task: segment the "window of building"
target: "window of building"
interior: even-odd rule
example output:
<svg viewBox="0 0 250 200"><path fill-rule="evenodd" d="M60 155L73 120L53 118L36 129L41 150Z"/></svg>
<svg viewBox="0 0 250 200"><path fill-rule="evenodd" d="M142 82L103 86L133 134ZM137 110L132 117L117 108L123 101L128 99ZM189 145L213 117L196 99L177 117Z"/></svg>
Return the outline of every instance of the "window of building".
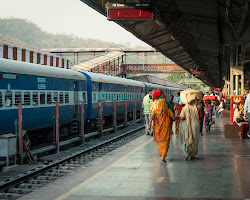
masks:
<svg viewBox="0 0 250 200"><path fill-rule="evenodd" d="M15 104L16 106L21 103L22 103L22 97L21 92L15 92Z"/></svg>
<svg viewBox="0 0 250 200"><path fill-rule="evenodd" d="M33 92L32 97L32 103L33 105L37 105L38 103L38 93L37 92Z"/></svg>
<svg viewBox="0 0 250 200"><path fill-rule="evenodd" d="M60 92L59 95L59 102L63 104L64 102L63 92Z"/></svg>
<svg viewBox="0 0 250 200"><path fill-rule="evenodd" d="M69 103L69 93L67 91L65 94L65 103Z"/></svg>
<svg viewBox="0 0 250 200"><path fill-rule="evenodd" d="M53 94L53 100L54 102L58 102L58 94L59 93L55 92Z"/></svg>
<svg viewBox="0 0 250 200"><path fill-rule="evenodd" d="M2 101L2 92L0 92L0 107L2 107L3 106Z"/></svg>
<svg viewBox="0 0 250 200"><path fill-rule="evenodd" d="M12 106L12 92L6 92L5 95L5 106L8 107Z"/></svg>
<svg viewBox="0 0 250 200"><path fill-rule="evenodd" d="M48 92L47 95L47 104L52 104L52 96L51 92Z"/></svg>
<svg viewBox="0 0 250 200"><path fill-rule="evenodd" d="M24 105L30 105L30 92L25 92L24 95Z"/></svg>

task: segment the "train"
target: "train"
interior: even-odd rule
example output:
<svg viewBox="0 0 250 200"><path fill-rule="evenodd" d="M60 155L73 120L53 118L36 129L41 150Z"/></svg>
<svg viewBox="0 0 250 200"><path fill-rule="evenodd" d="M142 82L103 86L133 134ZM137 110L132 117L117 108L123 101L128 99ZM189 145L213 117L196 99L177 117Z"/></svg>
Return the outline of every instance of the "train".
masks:
<svg viewBox="0 0 250 200"><path fill-rule="evenodd" d="M18 104L22 104L22 116L23 130L34 133L38 142L41 141L41 135L46 136L43 138L52 138L51 128L55 126L55 116L56 108L55 103L59 102L59 117L60 131L61 135L68 135L78 131L77 129L79 121L80 109L81 103L84 102L84 110L85 128L86 132L90 132L97 128L97 123L99 101L103 101L103 109L104 127L112 126L112 121L114 109L114 100L116 100L117 110L117 120L122 121L124 117L125 103L127 99L127 107L128 119L132 118L135 107L135 99L136 101L136 113L139 117L141 109L143 97L151 90L156 89L162 89L168 98L169 96L179 88L167 87L161 85L146 83L128 79L88 72L77 71L73 69L67 69L51 67L42 65L5 59L0 58L0 135L11 133L15 133L18 116Z"/></svg>

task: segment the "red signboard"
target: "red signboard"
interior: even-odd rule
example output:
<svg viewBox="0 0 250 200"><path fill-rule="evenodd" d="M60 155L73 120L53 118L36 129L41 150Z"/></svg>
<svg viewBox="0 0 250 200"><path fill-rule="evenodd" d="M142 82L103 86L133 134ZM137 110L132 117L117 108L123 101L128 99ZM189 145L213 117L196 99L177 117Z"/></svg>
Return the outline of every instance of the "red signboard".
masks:
<svg viewBox="0 0 250 200"><path fill-rule="evenodd" d="M150 4L123 4L113 3L109 3L107 9L107 19L110 20L152 20L153 18L153 9Z"/></svg>
<svg viewBox="0 0 250 200"><path fill-rule="evenodd" d="M222 89L220 88L215 88L215 91L220 91Z"/></svg>
<svg viewBox="0 0 250 200"><path fill-rule="evenodd" d="M204 83L210 83L212 81L204 81Z"/></svg>
<svg viewBox="0 0 250 200"><path fill-rule="evenodd" d="M195 70L191 73L196 74L205 74L205 71L203 70Z"/></svg>

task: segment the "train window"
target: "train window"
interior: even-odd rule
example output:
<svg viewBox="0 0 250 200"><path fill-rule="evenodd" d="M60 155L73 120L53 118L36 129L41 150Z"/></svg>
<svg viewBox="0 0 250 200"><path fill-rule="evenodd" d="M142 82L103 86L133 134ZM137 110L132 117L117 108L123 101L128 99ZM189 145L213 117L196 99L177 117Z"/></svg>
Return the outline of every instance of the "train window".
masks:
<svg viewBox="0 0 250 200"><path fill-rule="evenodd" d="M24 95L24 105L30 105L30 92L25 92Z"/></svg>
<svg viewBox="0 0 250 200"><path fill-rule="evenodd" d="M67 91L65 94L65 103L69 103L69 93Z"/></svg>
<svg viewBox="0 0 250 200"><path fill-rule="evenodd" d="M93 102L96 102L97 100L97 98L96 93L93 93Z"/></svg>
<svg viewBox="0 0 250 200"><path fill-rule="evenodd" d="M105 100L108 100L108 94L106 92L106 94L105 97L106 95Z"/></svg>
<svg viewBox="0 0 250 200"><path fill-rule="evenodd" d="M54 102L58 102L58 94L59 93L55 92L53 94L53 100Z"/></svg>
<svg viewBox="0 0 250 200"><path fill-rule="evenodd" d="M2 93L0 91L0 107L4 106L2 104Z"/></svg>
<svg viewBox="0 0 250 200"><path fill-rule="evenodd" d="M48 92L47 95L47 104L52 104L52 96L51 92Z"/></svg>
<svg viewBox="0 0 250 200"><path fill-rule="evenodd" d="M109 99L108 99L110 102L111 98L111 94L109 92Z"/></svg>
<svg viewBox="0 0 250 200"><path fill-rule="evenodd" d="M83 97L83 101L86 102L87 101L86 97L86 93L84 92L82 93Z"/></svg>
<svg viewBox="0 0 250 200"><path fill-rule="evenodd" d="M59 102L63 104L64 102L63 92L60 92L59 95Z"/></svg>
<svg viewBox="0 0 250 200"><path fill-rule="evenodd" d="M45 104L45 94L46 93L42 92L40 94L40 104Z"/></svg>
<svg viewBox="0 0 250 200"><path fill-rule="evenodd" d="M22 97L21 92L16 92L15 95L15 104L16 106L21 103L22 103Z"/></svg>
<svg viewBox="0 0 250 200"><path fill-rule="evenodd" d="M36 106L38 103L38 93L37 92L33 92L32 99L32 104Z"/></svg>
<svg viewBox="0 0 250 200"><path fill-rule="evenodd" d="M8 107L12 106L12 92L6 92L5 95L5 106Z"/></svg>

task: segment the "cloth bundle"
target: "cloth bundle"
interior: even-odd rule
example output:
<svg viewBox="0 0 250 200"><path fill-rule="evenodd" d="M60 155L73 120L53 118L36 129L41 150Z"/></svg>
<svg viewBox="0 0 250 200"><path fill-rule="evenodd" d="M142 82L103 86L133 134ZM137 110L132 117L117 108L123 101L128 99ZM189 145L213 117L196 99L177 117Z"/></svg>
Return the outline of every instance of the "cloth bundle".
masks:
<svg viewBox="0 0 250 200"><path fill-rule="evenodd" d="M180 92L180 98L183 104L189 104L191 103L189 102L196 101L197 104L201 103L202 99L203 96L201 91L189 88L189 89Z"/></svg>

